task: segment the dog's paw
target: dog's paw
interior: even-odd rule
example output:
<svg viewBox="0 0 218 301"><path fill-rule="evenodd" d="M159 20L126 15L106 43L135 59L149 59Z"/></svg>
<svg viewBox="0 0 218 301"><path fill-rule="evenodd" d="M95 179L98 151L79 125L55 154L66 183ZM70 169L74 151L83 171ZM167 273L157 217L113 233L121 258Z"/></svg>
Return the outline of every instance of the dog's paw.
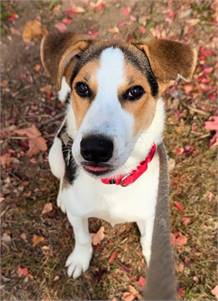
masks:
<svg viewBox="0 0 218 301"><path fill-rule="evenodd" d="M92 248L89 242L88 244L82 245L77 245L74 250L69 256L66 262L66 265L64 266L68 267L68 269L67 271L69 278L72 274L74 279L75 279L88 269L89 265L92 255Z"/></svg>

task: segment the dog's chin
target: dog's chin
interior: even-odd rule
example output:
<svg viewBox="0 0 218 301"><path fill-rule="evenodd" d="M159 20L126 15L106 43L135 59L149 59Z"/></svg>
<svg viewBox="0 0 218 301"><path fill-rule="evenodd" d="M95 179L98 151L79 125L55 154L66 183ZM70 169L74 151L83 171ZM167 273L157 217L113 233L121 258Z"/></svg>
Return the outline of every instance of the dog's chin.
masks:
<svg viewBox="0 0 218 301"><path fill-rule="evenodd" d="M81 162L81 165L84 170L90 175L96 178L101 177L109 176L113 173L114 169L114 167L108 164L101 163L99 164L92 163L86 162Z"/></svg>

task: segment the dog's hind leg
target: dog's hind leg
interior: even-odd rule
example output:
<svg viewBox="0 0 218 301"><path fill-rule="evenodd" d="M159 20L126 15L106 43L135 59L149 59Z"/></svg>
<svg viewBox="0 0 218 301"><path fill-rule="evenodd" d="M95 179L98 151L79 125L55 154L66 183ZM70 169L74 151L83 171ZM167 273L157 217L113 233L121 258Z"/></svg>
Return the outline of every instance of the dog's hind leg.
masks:
<svg viewBox="0 0 218 301"><path fill-rule="evenodd" d="M151 254L152 237L153 233L154 217L151 217L144 221L138 221L137 224L140 231L141 236L140 240L143 254L146 260L147 265L149 265Z"/></svg>
<svg viewBox="0 0 218 301"><path fill-rule="evenodd" d="M84 272L88 269L89 265L92 255L92 250L91 239L90 234L88 228L88 219L86 218L74 217L69 213L67 211L67 215L70 222L73 228L75 240L75 246L73 251L69 256L66 262L66 266L68 267L68 274L69 278L72 274L74 279L80 276L82 272Z"/></svg>

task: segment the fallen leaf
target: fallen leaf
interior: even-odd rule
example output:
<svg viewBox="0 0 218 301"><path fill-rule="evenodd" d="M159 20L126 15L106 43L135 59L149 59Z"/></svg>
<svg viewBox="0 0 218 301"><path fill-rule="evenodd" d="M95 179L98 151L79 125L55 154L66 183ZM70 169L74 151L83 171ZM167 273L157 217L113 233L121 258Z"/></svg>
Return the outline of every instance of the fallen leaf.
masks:
<svg viewBox="0 0 218 301"><path fill-rule="evenodd" d="M181 297L179 298L183 298L185 295L185 289L183 288L179 288L177 292L177 294Z"/></svg>
<svg viewBox="0 0 218 301"><path fill-rule="evenodd" d="M46 85L40 88L40 91L46 95L48 99L49 98L50 99L53 93L52 88L52 86L48 84L46 84Z"/></svg>
<svg viewBox="0 0 218 301"><path fill-rule="evenodd" d="M121 14L126 17L129 16L130 12L131 12L131 8L127 6L128 7L123 7L121 10Z"/></svg>
<svg viewBox="0 0 218 301"><path fill-rule="evenodd" d="M96 246L103 240L105 236L104 232L104 228L103 226L95 233L91 233L91 237L92 243L95 247Z"/></svg>
<svg viewBox="0 0 218 301"><path fill-rule="evenodd" d="M176 202L175 200L174 205L178 211L183 212L184 211L184 207L182 203L177 201Z"/></svg>
<svg viewBox="0 0 218 301"><path fill-rule="evenodd" d="M218 285L216 285L211 291L212 294L217 298L218 298Z"/></svg>
<svg viewBox="0 0 218 301"><path fill-rule="evenodd" d="M135 300L135 298L141 299L139 298L141 297L139 293L133 286L129 285L128 288L128 292L124 292L121 298L124 301L131 301Z"/></svg>
<svg viewBox="0 0 218 301"><path fill-rule="evenodd" d="M113 27L108 29L108 33L109 32L114 34L119 33L120 29L119 31L119 28L116 26Z"/></svg>
<svg viewBox="0 0 218 301"><path fill-rule="evenodd" d="M182 217L182 222L185 226L189 224L191 220L189 217Z"/></svg>
<svg viewBox="0 0 218 301"><path fill-rule="evenodd" d="M92 2L90 4L91 8L97 11L103 11L105 9L106 5L105 1L103 0L98 0L96 3Z"/></svg>
<svg viewBox="0 0 218 301"><path fill-rule="evenodd" d="M209 120L206 122L205 123L205 129L212 131L216 131L215 132L211 140L210 141L210 146L213 146L218 145L218 116L211 116Z"/></svg>
<svg viewBox="0 0 218 301"><path fill-rule="evenodd" d="M138 283L140 287L144 288L146 284L146 278L141 276L140 276L138 280Z"/></svg>
<svg viewBox="0 0 218 301"><path fill-rule="evenodd" d="M187 244L187 237L182 234L179 232L174 232L176 233L171 233L171 243L173 246L182 247L186 244Z"/></svg>
<svg viewBox="0 0 218 301"><path fill-rule="evenodd" d="M58 24L57 22L55 26L54 26L58 31L62 33L67 32L67 26L62 22L58 22Z"/></svg>
<svg viewBox="0 0 218 301"><path fill-rule="evenodd" d="M109 261L109 264L113 263L113 262L117 257L118 253L115 251L113 251L109 258L108 263Z"/></svg>
<svg viewBox="0 0 218 301"><path fill-rule="evenodd" d="M180 262L177 269L178 271L178 272L182 273L184 270L184 263Z"/></svg>
<svg viewBox="0 0 218 301"><path fill-rule="evenodd" d="M23 233L25 232L21 233L20 238L24 240L25 241L27 241L27 237L25 233Z"/></svg>
<svg viewBox="0 0 218 301"><path fill-rule="evenodd" d="M171 158L169 158L168 163L169 172L173 172L172 171L175 167L176 163L175 159Z"/></svg>
<svg viewBox="0 0 218 301"><path fill-rule="evenodd" d="M2 241L5 243L10 243L11 241L11 236L6 233L3 233L2 237Z"/></svg>
<svg viewBox="0 0 218 301"><path fill-rule="evenodd" d="M8 165L9 167L12 161L12 158L10 153L5 153L5 154L0 156L0 165L4 168L8 167Z"/></svg>
<svg viewBox="0 0 218 301"><path fill-rule="evenodd" d="M45 240L46 239L42 236L36 235L34 234L32 238L32 246L34 247Z"/></svg>
<svg viewBox="0 0 218 301"><path fill-rule="evenodd" d="M20 265L17 269L18 276L21 277L27 277L29 274L28 268L24 267L20 267Z"/></svg>
<svg viewBox="0 0 218 301"><path fill-rule="evenodd" d="M38 20L34 20L32 21L28 21L25 25L23 31L22 38L23 36L23 41L26 43L28 43L35 39L40 39L47 31Z"/></svg>
<svg viewBox="0 0 218 301"><path fill-rule="evenodd" d="M13 131L17 134L20 135L24 135L28 137L29 147L28 152L27 150L27 155L30 157L37 154L41 151L43 151L43 152L47 150L47 146L46 141L41 135L40 131L38 130L34 124L31 127L27 128L20 129Z"/></svg>
<svg viewBox="0 0 218 301"><path fill-rule="evenodd" d="M42 213L43 215L48 213L52 211L53 210L53 206L51 202L49 202L45 204L43 208Z"/></svg>

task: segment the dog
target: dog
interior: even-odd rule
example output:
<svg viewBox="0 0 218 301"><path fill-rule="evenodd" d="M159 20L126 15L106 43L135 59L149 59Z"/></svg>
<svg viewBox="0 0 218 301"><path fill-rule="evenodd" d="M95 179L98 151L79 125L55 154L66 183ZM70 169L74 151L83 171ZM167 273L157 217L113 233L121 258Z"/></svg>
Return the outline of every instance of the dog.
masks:
<svg viewBox="0 0 218 301"><path fill-rule="evenodd" d="M88 217L94 217L104 219L112 225L129 222L136 222L139 229L142 251L148 266L152 265L152 239L154 232L158 235L158 231L154 231L155 220L158 198L162 197L160 188L161 177L168 177L167 173L160 174L161 162L159 153L163 143L163 134L165 117L163 100L161 96L166 89L179 77L187 81L191 79L196 65L197 57L196 50L179 42L152 38L142 42L108 41L92 40L90 36L68 33L49 33L43 39L41 45L41 60L45 69L54 81L61 101L66 103L66 116L55 138L48 157L51 171L60 181L60 186L57 198L57 204L66 214L73 228L75 240L75 248L66 261L69 276L76 278L88 269L93 252L90 235L88 229ZM160 207L159 214L164 210ZM162 260L160 254L158 260Z"/></svg>

